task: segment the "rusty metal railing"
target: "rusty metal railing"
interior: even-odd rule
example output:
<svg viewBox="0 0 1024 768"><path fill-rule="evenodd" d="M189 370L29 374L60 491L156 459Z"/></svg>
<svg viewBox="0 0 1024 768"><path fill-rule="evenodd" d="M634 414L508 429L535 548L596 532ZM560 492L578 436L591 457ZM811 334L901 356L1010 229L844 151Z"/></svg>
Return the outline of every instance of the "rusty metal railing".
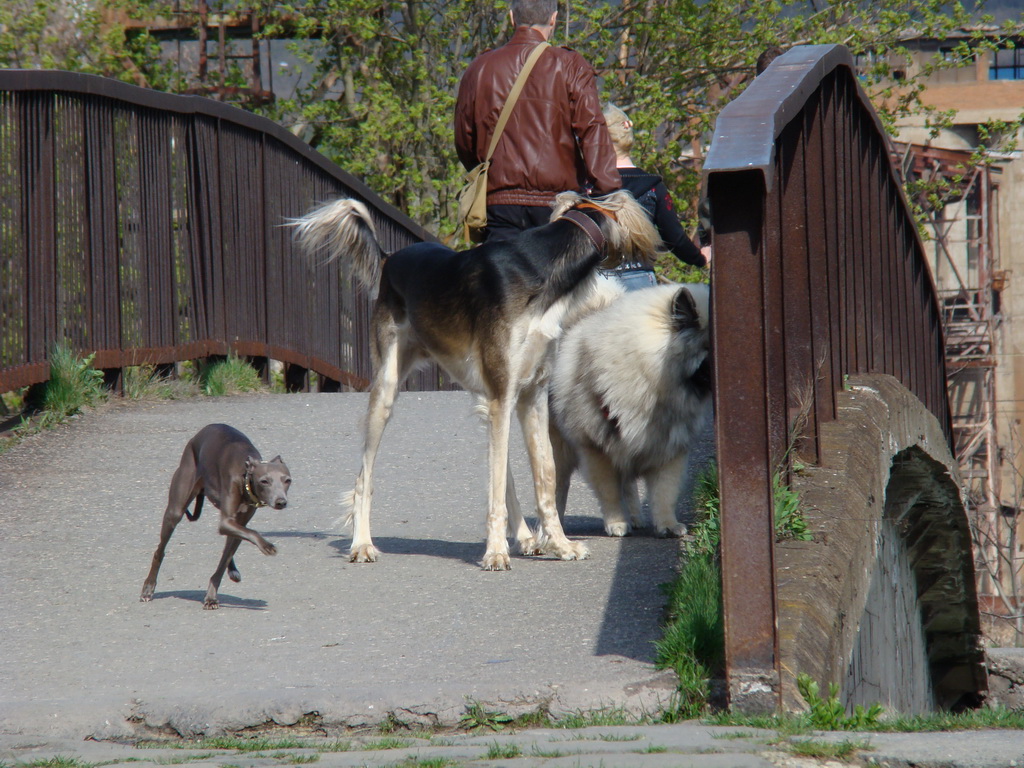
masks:
<svg viewBox="0 0 1024 768"><path fill-rule="evenodd" d="M933 413L951 442L952 426L946 390L941 316L925 252L892 164L884 130L854 74L852 56L841 46L798 46L780 57L720 114L704 170L714 223L713 312L717 436L722 516L722 558L729 696L739 697L741 685L778 690L772 479L791 456L812 463L818 460L818 426L836 417L836 397L848 374L867 372L892 374Z"/></svg>
<svg viewBox="0 0 1024 768"><path fill-rule="evenodd" d="M97 77L65 72L0 70L0 393L48 379L48 356L55 341L65 340L77 351L96 354L95 366L114 372L141 363L162 364L229 353L284 361L303 380L308 369L320 374L320 389L366 388L369 378L368 297L356 288L345 263L312 266L293 250L290 232L280 224L318 203L342 194L367 202L386 250L433 237L362 184L273 122L209 99L164 94ZM413 389L447 388L447 380L433 366L409 379Z"/></svg>

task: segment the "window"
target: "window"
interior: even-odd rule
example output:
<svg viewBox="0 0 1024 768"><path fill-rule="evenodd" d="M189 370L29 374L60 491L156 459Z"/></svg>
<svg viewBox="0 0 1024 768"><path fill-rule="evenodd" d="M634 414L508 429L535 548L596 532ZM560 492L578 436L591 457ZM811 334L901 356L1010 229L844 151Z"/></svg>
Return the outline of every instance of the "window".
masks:
<svg viewBox="0 0 1024 768"><path fill-rule="evenodd" d="M1024 49L1018 48L999 48L991 54L989 73L989 80L1019 80L1024 79Z"/></svg>

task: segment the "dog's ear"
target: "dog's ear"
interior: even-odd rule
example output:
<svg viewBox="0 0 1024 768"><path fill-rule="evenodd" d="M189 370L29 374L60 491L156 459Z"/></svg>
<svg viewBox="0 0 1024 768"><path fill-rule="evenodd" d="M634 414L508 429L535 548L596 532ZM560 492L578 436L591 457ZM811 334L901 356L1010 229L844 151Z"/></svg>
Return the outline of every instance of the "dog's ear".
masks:
<svg viewBox="0 0 1024 768"><path fill-rule="evenodd" d="M283 460L280 454L279 454L273 458L268 462L266 463L283 463Z"/></svg>
<svg viewBox="0 0 1024 768"><path fill-rule="evenodd" d="M246 456L246 472L247 474L252 471L256 463L252 456Z"/></svg>
<svg viewBox="0 0 1024 768"><path fill-rule="evenodd" d="M694 298L684 286L678 290L673 298L672 309L672 325L676 332L691 328L699 327L700 317Z"/></svg>

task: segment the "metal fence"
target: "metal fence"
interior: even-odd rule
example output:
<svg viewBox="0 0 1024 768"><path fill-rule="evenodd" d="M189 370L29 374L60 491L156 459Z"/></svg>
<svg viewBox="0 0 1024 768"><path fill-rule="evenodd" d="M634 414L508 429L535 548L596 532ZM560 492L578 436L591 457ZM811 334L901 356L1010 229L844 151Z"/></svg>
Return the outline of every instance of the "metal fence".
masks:
<svg viewBox="0 0 1024 768"><path fill-rule="evenodd" d="M0 70L0 393L48 379L48 358L55 342L65 341L80 353L95 353L95 365L112 373L143 363L162 364L229 353L286 362L290 384L301 388L307 369L319 374L320 389L366 388L371 377L367 335L369 303L344 264L312 265L295 252L285 221L338 194L358 198L370 206L383 247L390 251L432 235L281 127L250 113L205 98L164 94L97 77L65 72ZM407 386L414 389L448 388L447 379L433 366L411 377Z"/></svg>
<svg viewBox="0 0 1024 768"><path fill-rule="evenodd" d="M723 598L725 607L727 674L775 672L777 655L772 476L780 470L785 480L789 458L817 462L819 425L836 418L836 397L849 373L890 373L927 406L951 441L952 425L946 389L941 315L924 249L892 164L886 134L856 78L850 54L840 46L799 46L779 58L720 114L704 172L714 223L713 321L717 435L722 519Z"/></svg>

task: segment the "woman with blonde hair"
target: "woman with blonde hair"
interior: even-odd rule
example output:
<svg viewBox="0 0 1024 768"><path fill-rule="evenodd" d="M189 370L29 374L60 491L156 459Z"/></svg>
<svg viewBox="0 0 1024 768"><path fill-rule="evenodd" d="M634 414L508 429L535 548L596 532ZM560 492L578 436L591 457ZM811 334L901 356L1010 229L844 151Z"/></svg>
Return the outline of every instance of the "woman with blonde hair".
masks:
<svg viewBox="0 0 1024 768"><path fill-rule="evenodd" d="M694 266L703 267L710 263L710 248L699 249L686 234L675 211L674 204L660 176L645 171L635 166L630 155L634 142L633 123L625 112L609 103L604 109L603 113L616 153L616 163L622 182L622 188L629 191L648 212L656 226L667 249L681 261ZM627 263L607 273L620 279L628 290L657 284L651 264Z"/></svg>

